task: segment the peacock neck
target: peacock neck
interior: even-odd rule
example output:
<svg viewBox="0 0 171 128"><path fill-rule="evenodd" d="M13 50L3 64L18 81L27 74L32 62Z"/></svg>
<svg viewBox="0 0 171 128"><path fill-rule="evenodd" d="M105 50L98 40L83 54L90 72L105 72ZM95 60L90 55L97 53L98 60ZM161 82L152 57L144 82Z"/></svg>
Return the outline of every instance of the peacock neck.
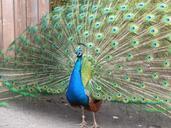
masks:
<svg viewBox="0 0 171 128"><path fill-rule="evenodd" d="M82 62L82 57L79 57L79 59L78 57L74 67L74 71L79 71L81 74Z"/></svg>

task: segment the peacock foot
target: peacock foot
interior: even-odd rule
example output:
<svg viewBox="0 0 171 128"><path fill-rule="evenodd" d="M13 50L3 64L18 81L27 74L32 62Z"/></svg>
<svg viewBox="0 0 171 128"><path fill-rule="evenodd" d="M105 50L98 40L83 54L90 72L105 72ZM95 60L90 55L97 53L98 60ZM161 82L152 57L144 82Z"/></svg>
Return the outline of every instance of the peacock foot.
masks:
<svg viewBox="0 0 171 128"><path fill-rule="evenodd" d="M81 125L80 123L80 128L88 128L87 123L85 120L83 121L82 121Z"/></svg>
<svg viewBox="0 0 171 128"><path fill-rule="evenodd" d="M99 128L101 127L97 124L95 112L93 112L93 124L92 128Z"/></svg>
<svg viewBox="0 0 171 128"><path fill-rule="evenodd" d="M94 123L92 127L93 128L102 128L96 123Z"/></svg>

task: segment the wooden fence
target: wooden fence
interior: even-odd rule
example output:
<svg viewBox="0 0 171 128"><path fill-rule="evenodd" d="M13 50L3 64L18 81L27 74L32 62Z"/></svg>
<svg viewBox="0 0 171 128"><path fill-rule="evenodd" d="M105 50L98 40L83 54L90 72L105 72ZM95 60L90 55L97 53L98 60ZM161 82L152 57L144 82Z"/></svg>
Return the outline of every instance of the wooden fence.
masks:
<svg viewBox="0 0 171 128"><path fill-rule="evenodd" d="M42 15L43 15L48 12L49 8L49 0L0 0L0 49L6 49L8 46L14 39L16 37L25 30L27 26L38 23L41 19Z"/></svg>

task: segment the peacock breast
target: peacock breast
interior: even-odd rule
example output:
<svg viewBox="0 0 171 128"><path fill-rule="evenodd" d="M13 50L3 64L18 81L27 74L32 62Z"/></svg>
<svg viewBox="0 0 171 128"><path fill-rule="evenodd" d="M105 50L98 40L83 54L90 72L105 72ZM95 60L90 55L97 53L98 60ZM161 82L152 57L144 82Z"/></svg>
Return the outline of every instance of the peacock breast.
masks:
<svg viewBox="0 0 171 128"><path fill-rule="evenodd" d="M86 73L84 68L84 71L82 71L83 67L86 67L81 65L83 64L84 65L82 62L83 61L77 60L77 63L76 61L75 66L71 74L70 79L69 85L67 90L66 95L67 99L71 105L74 104L79 104L84 106L88 106L89 102L89 98L86 94L84 83L87 82L87 76L86 78L87 71ZM82 73L85 76L83 77L82 78Z"/></svg>

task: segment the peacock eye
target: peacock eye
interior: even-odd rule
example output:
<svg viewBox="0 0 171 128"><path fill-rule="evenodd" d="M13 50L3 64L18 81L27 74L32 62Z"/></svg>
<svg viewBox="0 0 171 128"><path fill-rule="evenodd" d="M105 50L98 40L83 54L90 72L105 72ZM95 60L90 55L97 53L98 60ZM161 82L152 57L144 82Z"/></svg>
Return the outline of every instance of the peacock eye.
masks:
<svg viewBox="0 0 171 128"><path fill-rule="evenodd" d="M147 16L148 20L149 19L153 18L151 16Z"/></svg>

